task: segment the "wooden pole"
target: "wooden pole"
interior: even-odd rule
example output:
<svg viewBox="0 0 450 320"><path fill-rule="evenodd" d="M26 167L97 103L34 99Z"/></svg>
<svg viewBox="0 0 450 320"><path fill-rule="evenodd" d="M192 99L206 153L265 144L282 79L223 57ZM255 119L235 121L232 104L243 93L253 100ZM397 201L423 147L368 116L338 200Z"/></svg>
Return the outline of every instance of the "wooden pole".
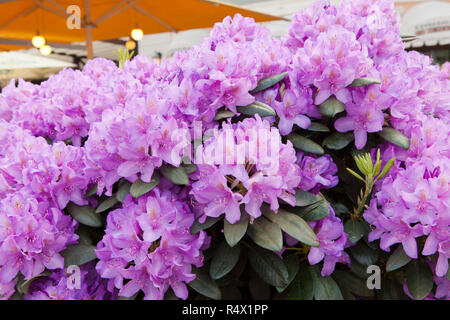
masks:
<svg viewBox="0 0 450 320"><path fill-rule="evenodd" d="M90 14L90 0L85 0L85 8L86 14L85 19L86 41L87 59L93 59L94 55L93 48L92 24Z"/></svg>

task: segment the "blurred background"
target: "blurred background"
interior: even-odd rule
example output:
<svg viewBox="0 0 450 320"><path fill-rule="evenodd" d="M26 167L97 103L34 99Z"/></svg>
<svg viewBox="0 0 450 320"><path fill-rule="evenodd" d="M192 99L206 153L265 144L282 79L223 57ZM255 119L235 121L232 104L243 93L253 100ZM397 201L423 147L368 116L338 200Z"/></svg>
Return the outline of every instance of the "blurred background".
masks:
<svg viewBox="0 0 450 320"><path fill-rule="evenodd" d="M151 59L160 59L171 56L175 51L188 49L192 46L201 42L215 22L221 21L224 17L238 12L245 16L250 16L270 29L273 36L278 37L286 31L290 20L296 12L312 4L315 0L224 0L220 1L198 0L167 0L163 1L129 0L0 0L0 87L7 85L11 79L21 78L38 83L65 67L82 68L88 58L102 57L118 61L118 49L125 47ZM396 0L395 6L401 16L401 35L419 36L416 40L407 43L408 50L417 50L432 57L436 65L450 60L450 0L430 1L408 0ZM333 4L339 4L339 0L334 0Z"/></svg>

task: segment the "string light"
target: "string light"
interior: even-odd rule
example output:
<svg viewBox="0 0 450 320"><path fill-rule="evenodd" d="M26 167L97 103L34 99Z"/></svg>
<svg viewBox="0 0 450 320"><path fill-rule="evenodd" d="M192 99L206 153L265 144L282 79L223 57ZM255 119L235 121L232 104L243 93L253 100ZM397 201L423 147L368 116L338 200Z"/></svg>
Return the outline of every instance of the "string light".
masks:
<svg viewBox="0 0 450 320"><path fill-rule="evenodd" d="M33 35L32 42L33 46L37 48L40 48L45 45L46 41L44 37L38 34L37 33L34 37Z"/></svg>
<svg viewBox="0 0 450 320"><path fill-rule="evenodd" d="M40 52L43 56L47 56L51 54L52 52L52 50L50 46L48 45L44 45L40 47Z"/></svg>
<svg viewBox="0 0 450 320"><path fill-rule="evenodd" d="M140 41L143 37L144 34L142 29L136 28L131 30L131 35L132 39L134 39L136 41Z"/></svg>
<svg viewBox="0 0 450 320"><path fill-rule="evenodd" d="M130 51L135 49L136 47L136 42L132 40L127 40L129 41L126 41L125 45L128 50L130 50Z"/></svg>

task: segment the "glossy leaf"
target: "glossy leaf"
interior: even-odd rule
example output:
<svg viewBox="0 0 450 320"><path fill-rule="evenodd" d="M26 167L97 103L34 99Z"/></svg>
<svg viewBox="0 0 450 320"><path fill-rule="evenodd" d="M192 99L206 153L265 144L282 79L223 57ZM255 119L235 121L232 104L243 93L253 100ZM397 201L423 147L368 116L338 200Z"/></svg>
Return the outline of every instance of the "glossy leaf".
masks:
<svg viewBox="0 0 450 320"><path fill-rule="evenodd" d="M311 122L311 124L307 129L308 131L319 132L329 132L329 128L327 126L320 123L315 122Z"/></svg>
<svg viewBox="0 0 450 320"><path fill-rule="evenodd" d="M140 179L137 180L131 185L130 190L130 194L135 198L137 198L145 194L150 191L158 185L160 180L160 176L158 172L154 172L151 179L149 183L144 182Z"/></svg>
<svg viewBox="0 0 450 320"><path fill-rule="evenodd" d="M330 211L328 205L328 204L325 200L321 200L319 201L301 209L297 211L301 218L302 217L304 220L309 221L315 221L320 220L328 216Z"/></svg>
<svg viewBox="0 0 450 320"><path fill-rule="evenodd" d="M410 141L408 137L407 137L402 133L392 128L388 127L384 127L381 132L377 132L381 137L395 145L396 145L406 150L408 150L410 146Z"/></svg>
<svg viewBox="0 0 450 320"><path fill-rule="evenodd" d="M215 281L210 278L208 274L207 274L201 269L193 268L192 272L196 275L195 279L188 283L189 286L196 291L201 294L212 299L219 300L222 298L220 289Z"/></svg>
<svg viewBox="0 0 450 320"><path fill-rule="evenodd" d="M288 72L285 72L271 76L265 78L260 80L255 88L256 89L251 90L250 93L253 94L264 90L271 87L281 81L287 76Z"/></svg>
<svg viewBox="0 0 450 320"><path fill-rule="evenodd" d="M330 97L318 107L322 115L328 117L333 117L337 114L344 111L345 109L345 105L334 97Z"/></svg>
<svg viewBox="0 0 450 320"><path fill-rule="evenodd" d="M197 220L195 221L191 227L191 234L194 234L202 230L208 229L218 221L224 217L222 216L214 218L212 217L207 217L204 223L201 223Z"/></svg>
<svg viewBox="0 0 450 320"><path fill-rule="evenodd" d="M381 81L377 79L365 77L361 77L354 80L348 87L359 87L374 84L381 84Z"/></svg>
<svg viewBox="0 0 450 320"><path fill-rule="evenodd" d="M71 202L67 206L67 210L74 219L82 224L92 227L101 227L103 224L103 219L101 215L97 213L94 208L88 205L86 206L79 206Z"/></svg>
<svg viewBox="0 0 450 320"><path fill-rule="evenodd" d="M224 235L227 242L232 248L234 246L242 239L246 232L248 227L249 218L248 214L244 211L242 214L241 212L241 217L239 221L234 224L229 223L225 218L224 221ZM241 211L242 212L242 208Z"/></svg>
<svg viewBox="0 0 450 320"><path fill-rule="evenodd" d="M337 132L335 132L323 140L322 145L326 147L331 150L340 150L344 148L348 145L354 140L354 136L352 132L343 133Z"/></svg>
<svg viewBox="0 0 450 320"><path fill-rule="evenodd" d="M248 116L253 116L256 114L260 115L262 117L275 116L276 114L275 110L273 108L266 104L258 101L256 101L251 104L250 105L237 107L238 112Z"/></svg>
<svg viewBox="0 0 450 320"><path fill-rule="evenodd" d="M314 270L309 266L303 263L299 268L296 276L292 282L287 292L287 298L291 300L312 300L314 296L315 288L315 279L316 275L314 274Z"/></svg>
<svg viewBox="0 0 450 320"><path fill-rule="evenodd" d="M252 247L248 252L249 258L250 263L252 267L264 281L273 286L285 286L288 282L288 271L282 259L278 255L273 252L256 247Z"/></svg>
<svg viewBox="0 0 450 320"><path fill-rule="evenodd" d="M278 292L282 292L289 286L296 276L298 272L300 264L300 261L297 255L293 254L292 254L283 259L288 271L288 279L287 284L284 286L275 287Z"/></svg>
<svg viewBox="0 0 450 320"><path fill-rule="evenodd" d="M114 194L113 196L108 198L101 203L96 209L96 213L100 213L105 211L111 208L119 202L119 201Z"/></svg>
<svg viewBox="0 0 450 320"><path fill-rule="evenodd" d="M303 190L297 189L295 194L296 202L296 206L302 207L310 205L319 201L321 199L316 195L314 194Z"/></svg>
<svg viewBox="0 0 450 320"><path fill-rule="evenodd" d="M347 289L351 292L359 296L364 297L370 297L374 296L374 291L369 289L368 288L365 280L357 277L348 271L337 270L333 273L333 277L340 287L343 287Z"/></svg>
<svg viewBox="0 0 450 320"><path fill-rule="evenodd" d="M421 300L425 298L431 291L433 287L433 275L428 265L424 262L420 260L416 259L409 263L407 271L406 281L409 293L417 300Z"/></svg>
<svg viewBox="0 0 450 320"><path fill-rule="evenodd" d="M188 185L189 183L189 177L183 167L176 167L166 164L161 167L161 172L165 178L174 184L179 185Z"/></svg>
<svg viewBox="0 0 450 320"><path fill-rule="evenodd" d="M210 269L209 268L211 278L215 280L220 279L231 271L239 260L240 250L239 246L230 247L226 241L223 241L219 246L211 262Z"/></svg>
<svg viewBox="0 0 450 320"><path fill-rule="evenodd" d="M314 288L314 296L316 300L343 300L343 297L339 287L332 277L328 276L327 277L323 277L317 274L314 279L315 283Z"/></svg>
<svg viewBox="0 0 450 320"><path fill-rule="evenodd" d="M127 181L124 181L120 186L115 196L116 196L116 198L119 202L123 202L125 198L130 192L131 187L131 183Z"/></svg>
<svg viewBox="0 0 450 320"><path fill-rule="evenodd" d="M61 254L64 258L65 267L72 266L70 265L75 265L79 266L93 260L97 258L94 251L96 248L96 246L83 244L77 244L67 247L63 252L62 250Z"/></svg>
<svg viewBox="0 0 450 320"><path fill-rule="evenodd" d="M291 141L295 148L307 152L315 154L321 155L325 154L323 149L320 145L313 141L309 139L299 135L295 133L292 133L287 136L287 139Z"/></svg>
<svg viewBox="0 0 450 320"><path fill-rule="evenodd" d="M405 252L402 245L400 244L390 256L387 262L386 267L386 271L390 272L398 269L408 264L411 260L411 259Z"/></svg>
<svg viewBox="0 0 450 320"><path fill-rule="evenodd" d="M348 234L348 238L351 242L356 243L364 236L364 229L363 224L361 221L353 219L349 219L344 225L344 231Z"/></svg>
<svg viewBox="0 0 450 320"><path fill-rule="evenodd" d="M263 217L254 220L252 224L250 224L248 228L247 233L254 242L263 248L277 252L282 250L283 240L282 233L280 227L276 224L271 222Z"/></svg>

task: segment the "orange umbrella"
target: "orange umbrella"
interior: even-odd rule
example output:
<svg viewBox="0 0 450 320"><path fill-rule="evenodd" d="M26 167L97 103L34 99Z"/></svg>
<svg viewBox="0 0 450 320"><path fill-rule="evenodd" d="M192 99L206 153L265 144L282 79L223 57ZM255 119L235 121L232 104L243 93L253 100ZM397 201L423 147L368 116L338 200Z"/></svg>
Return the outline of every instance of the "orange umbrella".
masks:
<svg viewBox="0 0 450 320"><path fill-rule="evenodd" d="M257 22L279 20L284 18L267 15L217 1L204 0L85 0L0 0L0 39L30 40L38 32L48 41L62 43L80 42L86 41L88 59L93 57L92 40L108 40L129 36L131 29L136 28L142 29L144 34L167 32L175 32L183 30L210 27L228 15L232 16L237 13L254 18ZM67 21L77 24L77 17L81 18L80 28L69 29ZM77 16L77 8L81 14Z"/></svg>

